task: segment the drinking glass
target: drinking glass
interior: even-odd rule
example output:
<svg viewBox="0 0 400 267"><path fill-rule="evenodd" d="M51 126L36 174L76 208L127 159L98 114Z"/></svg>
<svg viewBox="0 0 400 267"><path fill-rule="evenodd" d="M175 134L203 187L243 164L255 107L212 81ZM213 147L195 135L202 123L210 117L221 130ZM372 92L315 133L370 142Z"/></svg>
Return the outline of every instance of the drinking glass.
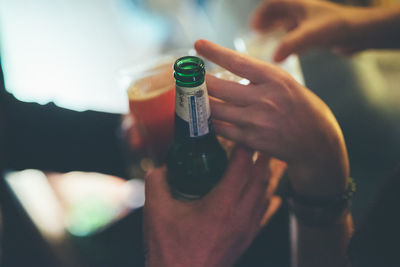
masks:
<svg viewBox="0 0 400 267"><path fill-rule="evenodd" d="M301 84L304 85L304 79L300 64L299 59L297 55L291 55L286 58L283 62L277 63L273 61L273 56L276 50L282 39L286 33L286 31L279 29L264 33L258 33L252 32L243 34L238 36L234 41L234 45L236 50L240 52L244 53L261 60L269 63L278 65L290 74L291 74L294 79Z"/></svg>
<svg viewBox="0 0 400 267"><path fill-rule="evenodd" d="M176 59L192 53L187 49L174 51L152 59L147 59L134 63L119 72L120 81L124 86L128 96L129 102L129 117L130 123L127 137L134 152L144 151L152 162L145 161L145 165L161 165L165 159L168 149L172 142L174 129L174 114L175 94L173 72L173 65Z"/></svg>

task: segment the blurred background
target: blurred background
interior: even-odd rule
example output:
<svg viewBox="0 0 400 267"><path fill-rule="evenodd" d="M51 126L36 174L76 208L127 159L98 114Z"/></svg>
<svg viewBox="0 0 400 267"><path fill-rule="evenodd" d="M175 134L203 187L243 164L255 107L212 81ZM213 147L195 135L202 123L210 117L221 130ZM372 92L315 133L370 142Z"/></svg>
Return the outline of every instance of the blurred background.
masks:
<svg viewBox="0 0 400 267"><path fill-rule="evenodd" d="M247 28L249 14L259 1L236 1L174 0L170 1L152 0L114 0L56 1L2 0L0 15L1 53L7 89L19 99L26 101L33 101L43 104L51 101L60 106L81 111L86 109L119 113L128 111L125 92L117 89L115 83L117 70L130 62L153 57L168 50L191 47L196 39L206 38L233 48L233 38Z"/></svg>
<svg viewBox="0 0 400 267"><path fill-rule="evenodd" d="M140 208L143 203L142 184L139 180L131 184L132 175L126 168L127 163L120 131L121 115L129 111L127 93L118 84L118 71L133 62L143 62L172 50L192 47L195 40L203 38L233 49L241 50L241 43L251 40L248 23L252 12L260 0L80 0L0 0L0 53L7 99L14 98L8 102L3 102L6 139L4 146L5 156L1 166L5 171L1 192L5 233L3 266L25 266L26 262L34 262L33 266L62 266L60 262L67 261L66 266L118 266L141 262ZM354 200L353 209L356 224L360 222L387 174L397 165L400 154L400 53L393 51L368 51L346 58L323 51L313 50L300 57L301 70L294 61L287 69L329 105L342 127L348 147L352 174L357 184L357 193ZM274 47L256 41L255 49L243 51L267 61ZM397 3L393 0L349 1L344 4L364 5L385 5ZM67 212L74 218L70 224L54 219L55 214ZM61 173L80 170L87 173L66 174L67 179ZM108 231L97 231L109 225L118 225ZM78 197L71 188L81 188L82 194ZM94 178L86 172L97 173L101 178ZM136 211L140 215L130 217L126 215ZM58 240L70 240L69 246ZM119 265L114 265L116 256L120 259ZM118 198L121 189L126 193ZM79 236L92 236L81 240Z"/></svg>

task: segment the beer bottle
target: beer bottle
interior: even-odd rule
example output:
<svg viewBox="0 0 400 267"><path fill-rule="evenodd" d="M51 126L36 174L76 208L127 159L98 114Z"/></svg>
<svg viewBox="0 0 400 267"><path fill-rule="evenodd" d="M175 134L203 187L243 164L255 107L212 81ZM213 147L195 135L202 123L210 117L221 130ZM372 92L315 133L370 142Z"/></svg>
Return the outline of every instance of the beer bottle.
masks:
<svg viewBox="0 0 400 267"><path fill-rule="evenodd" d="M187 56L178 59L174 65L174 76L176 84L175 105L175 118L174 141L168 153L167 160L167 179L173 196L178 199L192 200L199 199L210 191L221 179L227 164L227 156L217 139L211 123L209 102L205 79L205 69L204 62L200 58L192 56Z"/></svg>

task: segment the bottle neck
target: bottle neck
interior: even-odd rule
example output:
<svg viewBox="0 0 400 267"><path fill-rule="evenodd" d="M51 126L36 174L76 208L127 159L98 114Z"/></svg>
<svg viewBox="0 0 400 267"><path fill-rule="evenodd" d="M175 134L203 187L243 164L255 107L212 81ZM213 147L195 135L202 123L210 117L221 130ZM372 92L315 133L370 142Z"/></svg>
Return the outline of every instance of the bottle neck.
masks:
<svg viewBox="0 0 400 267"><path fill-rule="evenodd" d="M189 140L194 140L205 139L209 136L215 136L211 121L211 115L207 90L204 80L202 83L196 86L186 87L179 83L176 83L175 106L175 139L180 140L184 139Z"/></svg>
<svg viewBox="0 0 400 267"><path fill-rule="evenodd" d="M174 138L174 140L179 141L183 140L190 141L194 141L205 140L211 138L215 138L215 132L212 125L211 120L208 124L208 129L209 129L208 133L201 135L193 137L194 136L190 136L190 130L187 122L183 121L180 117L175 114Z"/></svg>
<svg viewBox="0 0 400 267"><path fill-rule="evenodd" d="M190 88L197 87L203 84L204 82L204 76L196 76L196 79L190 80L185 80L187 81L182 80L182 77L178 77L181 79L179 80L177 79L177 75L175 72L174 74L176 85L177 86L186 88Z"/></svg>

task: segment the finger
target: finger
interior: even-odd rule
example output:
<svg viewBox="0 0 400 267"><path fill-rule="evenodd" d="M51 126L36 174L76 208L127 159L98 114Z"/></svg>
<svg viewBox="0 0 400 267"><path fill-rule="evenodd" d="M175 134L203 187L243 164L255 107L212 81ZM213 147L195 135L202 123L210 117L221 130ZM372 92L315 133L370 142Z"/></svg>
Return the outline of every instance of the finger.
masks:
<svg viewBox="0 0 400 267"><path fill-rule="evenodd" d="M263 227L267 225L267 224L275 213L277 212L281 205L282 201L281 197L275 196L270 199L268 207L265 212L260 223L260 226Z"/></svg>
<svg viewBox="0 0 400 267"><path fill-rule="evenodd" d="M284 162L275 158L271 158L269 165L270 165L271 175L270 180L267 191L266 193L267 197L272 196L276 190L281 178L283 175L288 165Z"/></svg>
<svg viewBox="0 0 400 267"><path fill-rule="evenodd" d="M209 95L220 99L226 102L229 102L233 104L243 106L251 104L255 102L253 91L254 91L253 87L247 85L243 85L236 82L226 80L218 78L212 75L207 75L207 87Z"/></svg>
<svg viewBox="0 0 400 267"><path fill-rule="evenodd" d="M262 184L268 184L271 176L270 167L269 168L270 164L271 157L268 156L264 153L259 153L259 151L256 155L258 156L255 159L254 167L252 170L252 175L254 178L254 180L259 182Z"/></svg>
<svg viewBox="0 0 400 267"><path fill-rule="evenodd" d="M208 200L223 206L226 205L230 205L235 202L240 198L240 194L243 188L247 182L247 178L250 171L251 166L253 165L252 160L253 151L249 149L242 147L236 147L233 152L229 163L227 169L221 182L206 196Z"/></svg>
<svg viewBox="0 0 400 267"><path fill-rule="evenodd" d="M270 197L267 197L266 193L268 186L270 182L271 174L269 166L270 157L269 157L264 154L257 153L258 156L249 175L248 182L245 187L241 193L240 202L237 204L240 210L245 210L249 213L247 217L254 217L258 225L270 204Z"/></svg>
<svg viewBox="0 0 400 267"><path fill-rule="evenodd" d="M263 1L255 10L251 18L251 22L250 22L252 27L257 30L268 30L275 22L280 16L274 15L277 14L282 14L274 7L277 5L271 5L270 1ZM275 12L271 12L271 10L274 11L275 9Z"/></svg>
<svg viewBox="0 0 400 267"><path fill-rule="evenodd" d="M150 200L157 199L157 201L164 202L168 202L171 198L171 196L169 188L166 179L166 168L164 165L163 167L154 169L147 173L145 177L145 201L147 202Z"/></svg>
<svg viewBox="0 0 400 267"><path fill-rule="evenodd" d="M263 31L272 29L280 26L287 25L293 25L296 19L301 13L301 5L296 1L286 1L281 0L277 1L267 1L262 3L256 10L253 15L251 19L251 25L254 29Z"/></svg>
<svg viewBox="0 0 400 267"><path fill-rule="evenodd" d="M309 29L301 26L286 35L276 50L274 56L274 61L276 62L280 62L287 58L290 54L298 53L304 51L310 43L306 38L306 37L310 35Z"/></svg>
<svg viewBox="0 0 400 267"><path fill-rule="evenodd" d="M245 131L237 126L221 121L220 121L213 119L213 126L217 135L221 136L227 139L235 142L241 144L243 144L245 136Z"/></svg>
<svg viewBox="0 0 400 267"><path fill-rule="evenodd" d="M213 98L209 98L210 106L213 118L218 120L227 122L239 125L240 126L248 125L249 121L248 116L249 116L248 111L246 113L246 108L244 107L233 105L229 103L220 101L220 100Z"/></svg>
<svg viewBox="0 0 400 267"><path fill-rule="evenodd" d="M259 126L242 126L224 121L213 119L213 126L217 134L238 144L248 147L252 149L261 151L272 154L283 160L287 159L281 153L281 151L286 151L287 147L281 148L285 145L280 142L281 138L281 134L275 130L273 125L268 127L270 128L265 127L261 130L256 128ZM260 131L264 131L261 134Z"/></svg>
<svg viewBox="0 0 400 267"><path fill-rule="evenodd" d="M232 154L233 150L235 146L235 143L230 140L227 139L222 137L223 136L217 136L217 138L220 144L226 152L228 158L230 158Z"/></svg>
<svg viewBox="0 0 400 267"><path fill-rule="evenodd" d="M263 82L267 80L266 76L270 71L273 72L277 71L271 65L244 55L238 52L228 49L206 40L198 40L195 44L195 48L199 54L203 56L209 60L219 65L233 73L241 77L246 78L253 83L259 83Z"/></svg>
<svg viewBox="0 0 400 267"><path fill-rule="evenodd" d="M278 62L282 61L288 56L293 53L298 54L307 50L313 47L322 46L328 46L332 45L331 40L337 39L336 36L340 30L340 25L328 20L324 20L326 21L307 23L303 24L292 31L285 36L276 51L274 56L274 60Z"/></svg>
<svg viewBox="0 0 400 267"><path fill-rule="evenodd" d="M254 207L256 202L262 202L266 203L267 199L265 192L266 192L270 181L271 174L269 166L270 157L266 156L267 155L261 153L257 153L257 158L252 168L246 185L242 191L241 195L242 197L242 202L250 207Z"/></svg>

